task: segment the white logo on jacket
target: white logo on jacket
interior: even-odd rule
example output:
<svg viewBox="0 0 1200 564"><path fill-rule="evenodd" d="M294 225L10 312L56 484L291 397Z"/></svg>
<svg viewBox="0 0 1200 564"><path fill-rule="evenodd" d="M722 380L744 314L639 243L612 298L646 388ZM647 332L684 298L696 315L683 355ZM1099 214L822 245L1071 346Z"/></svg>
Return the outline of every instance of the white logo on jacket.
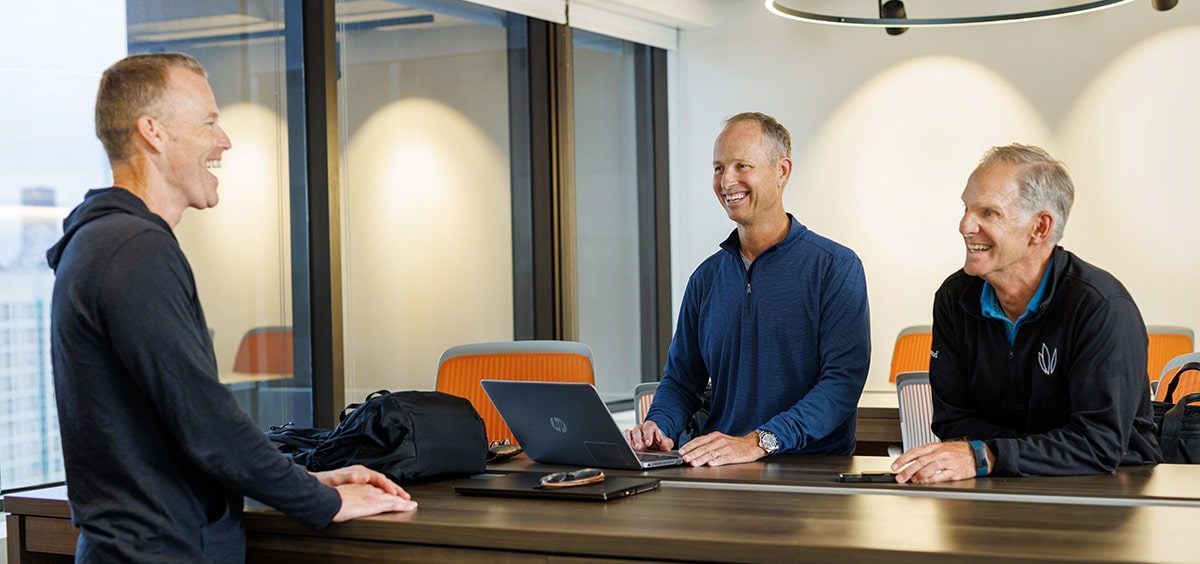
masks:
<svg viewBox="0 0 1200 564"><path fill-rule="evenodd" d="M930 355L932 359L937 359L939 354L939 350L930 350Z"/></svg>
<svg viewBox="0 0 1200 564"><path fill-rule="evenodd" d="M1053 374L1057 363L1057 351L1056 347L1052 353L1046 344L1043 342L1041 350L1038 354L1038 359L1041 370L1047 375Z"/></svg>

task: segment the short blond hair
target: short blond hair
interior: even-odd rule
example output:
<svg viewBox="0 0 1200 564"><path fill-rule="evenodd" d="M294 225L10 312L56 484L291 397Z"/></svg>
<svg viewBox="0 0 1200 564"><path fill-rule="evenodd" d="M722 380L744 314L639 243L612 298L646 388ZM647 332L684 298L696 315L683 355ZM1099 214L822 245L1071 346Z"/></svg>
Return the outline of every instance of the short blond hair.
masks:
<svg viewBox="0 0 1200 564"><path fill-rule="evenodd" d="M207 79L207 70L192 56L179 53L155 53L129 56L114 64L104 71L100 79L95 108L95 131L112 163L123 161L132 156L131 138L135 130L138 117L152 112L165 93L167 88L169 70L174 67L185 68Z"/></svg>

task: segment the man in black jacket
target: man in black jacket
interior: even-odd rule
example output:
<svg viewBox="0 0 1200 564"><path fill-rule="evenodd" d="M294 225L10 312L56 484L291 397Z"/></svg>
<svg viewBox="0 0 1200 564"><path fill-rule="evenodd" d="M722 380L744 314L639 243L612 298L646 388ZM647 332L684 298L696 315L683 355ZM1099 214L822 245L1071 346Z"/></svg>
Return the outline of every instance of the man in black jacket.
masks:
<svg viewBox="0 0 1200 564"><path fill-rule="evenodd" d="M217 204L217 180L208 169L217 166L231 142L217 123L217 107L203 68L193 58L178 54L134 55L115 64L102 75L96 106L96 129L111 162L115 186L92 191L64 222L64 236L47 254L56 276L52 305L52 361L72 521L81 529L75 559L81 562L240 562L246 557L242 513L244 495L258 499L314 527L376 513L416 508L406 492L382 475L360 466L312 475L280 454L218 381L216 361L190 267L172 231L186 208L203 209Z"/></svg>
<svg viewBox="0 0 1200 564"><path fill-rule="evenodd" d="M962 197L966 209L958 227L966 245L965 267L948 278L935 295L930 377L934 403L932 431L947 441L910 449L894 462L898 482L941 482L994 474L1006 476L1091 474L1111 472L1118 466L1161 462L1153 426L1146 369L1147 339L1142 317L1128 291L1111 275L1058 246L1073 201L1074 187L1064 165L1037 147L1015 144L989 150L969 179Z"/></svg>

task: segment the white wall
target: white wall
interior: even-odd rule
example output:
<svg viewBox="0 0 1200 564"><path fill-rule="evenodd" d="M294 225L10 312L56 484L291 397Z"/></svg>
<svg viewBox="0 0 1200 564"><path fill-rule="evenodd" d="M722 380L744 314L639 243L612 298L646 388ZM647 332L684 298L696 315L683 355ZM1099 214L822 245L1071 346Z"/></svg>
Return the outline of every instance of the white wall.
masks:
<svg viewBox="0 0 1200 564"><path fill-rule="evenodd" d="M1200 233L1188 227L1200 207L1200 175L1195 166L1200 128L1200 2L1181 2L1174 11L1159 13L1143 1L1092 14L1041 22L982 27L917 30L892 38L880 30L818 26L785 20L767 13L758 0L716 2L717 27L682 31L673 79L672 274L676 310L689 274L733 228L712 195L710 176L711 147L725 117L743 111L762 111L776 116L793 134L794 175L784 197L787 208L809 227L854 249L864 261L871 300L873 348L869 388L886 384L893 341L901 327L931 323L932 294L943 279L962 265L963 249L957 230L964 182L986 147L1017 141L1041 145L1069 165L1076 183L1076 203L1061 244L1121 279L1137 301L1147 323L1184 325L1200 330L1200 295L1189 283L1200 275Z"/></svg>

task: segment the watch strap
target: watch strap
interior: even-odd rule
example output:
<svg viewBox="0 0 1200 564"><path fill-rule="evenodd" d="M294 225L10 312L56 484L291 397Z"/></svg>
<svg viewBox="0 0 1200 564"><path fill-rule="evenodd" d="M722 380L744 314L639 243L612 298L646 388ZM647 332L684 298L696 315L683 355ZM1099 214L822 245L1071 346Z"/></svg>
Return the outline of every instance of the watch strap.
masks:
<svg viewBox="0 0 1200 564"><path fill-rule="evenodd" d="M982 477L987 475L988 471L988 463L985 445L982 440L969 440L968 442L974 454L976 473L976 477Z"/></svg>

